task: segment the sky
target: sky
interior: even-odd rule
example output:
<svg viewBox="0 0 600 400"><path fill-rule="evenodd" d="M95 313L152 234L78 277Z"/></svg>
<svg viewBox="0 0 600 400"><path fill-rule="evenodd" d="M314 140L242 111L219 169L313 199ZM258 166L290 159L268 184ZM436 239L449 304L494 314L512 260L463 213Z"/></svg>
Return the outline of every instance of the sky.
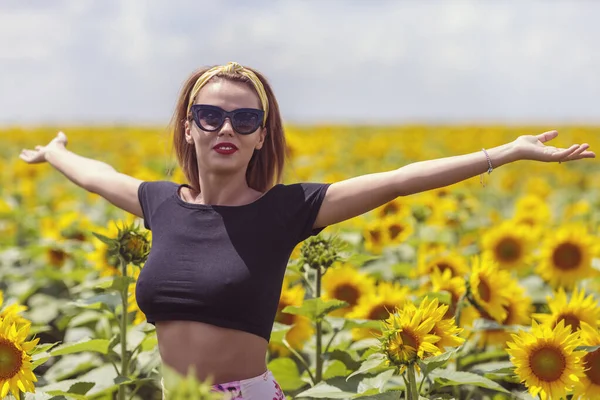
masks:
<svg viewBox="0 0 600 400"><path fill-rule="evenodd" d="M296 123L600 123L600 1L511 1L257 0L144 0L1 0L0 5L0 125L73 124L168 124L182 83L196 68L236 61L265 73L275 92L285 121Z"/></svg>

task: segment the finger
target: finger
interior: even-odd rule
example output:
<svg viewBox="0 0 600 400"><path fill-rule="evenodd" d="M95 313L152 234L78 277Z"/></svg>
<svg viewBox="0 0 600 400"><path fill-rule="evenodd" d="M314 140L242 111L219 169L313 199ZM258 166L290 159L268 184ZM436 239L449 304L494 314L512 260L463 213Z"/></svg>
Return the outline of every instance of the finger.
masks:
<svg viewBox="0 0 600 400"><path fill-rule="evenodd" d="M35 150L38 150L42 149L42 146L38 145L39 146L35 146Z"/></svg>
<svg viewBox="0 0 600 400"><path fill-rule="evenodd" d="M586 149L580 152L577 152L577 154L573 154L566 160L564 161L570 161L582 159L587 158L595 158L596 156L595 152L587 150L588 146Z"/></svg>
<svg viewBox="0 0 600 400"><path fill-rule="evenodd" d="M539 141L543 143L551 140L557 137L558 135L558 131L554 130L550 131L548 131L543 133L536 136Z"/></svg>
<svg viewBox="0 0 600 400"><path fill-rule="evenodd" d="M559 149L551 154L551 160L554 161L561 161L566 159L574 152L579 148L579 144L575 144L566 149Z"/></svg>
<svg viewBox="0 0 600 400"><path fill-rule="evenodd" d="M579 158L581 154L589 148L589 146L588 144L584 144L580 146L579 147L576 151L575 151L565 158L561 159L561 161L569 161L574 160Z"/></svg>

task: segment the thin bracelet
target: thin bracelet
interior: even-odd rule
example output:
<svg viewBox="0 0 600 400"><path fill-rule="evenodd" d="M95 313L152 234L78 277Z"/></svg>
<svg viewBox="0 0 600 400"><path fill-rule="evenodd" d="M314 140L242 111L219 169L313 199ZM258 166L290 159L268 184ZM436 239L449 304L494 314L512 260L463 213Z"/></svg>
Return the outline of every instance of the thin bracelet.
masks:
<svg viewBox="0 0 600 400"><path fill-rule="evenodd" d="M493 167L492 164L491 159L485 148L482 148L482 152L483 151L485 155L489 166L487 171L488 175L493 171ZM480 176L480 183L481 183L484 188L485 186L483 179L484 174L483 172Z"/></svg>

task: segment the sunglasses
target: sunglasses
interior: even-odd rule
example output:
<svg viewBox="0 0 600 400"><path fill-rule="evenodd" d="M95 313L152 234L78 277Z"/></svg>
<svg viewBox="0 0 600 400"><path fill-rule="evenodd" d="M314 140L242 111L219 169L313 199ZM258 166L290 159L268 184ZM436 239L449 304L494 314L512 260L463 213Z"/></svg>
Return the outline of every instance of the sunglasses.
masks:
<svg viewBox="0 0 600 400"><path fill-rule="evenodd" d="M216 106L200 104L191 105L191 111L193 119L199 128L205 131L210 132L218 131L223 125L226 118L229 118L231 124L235 132L239 134L246 135L250 134L257 130L263 121L264 115L264 111L259 109L247 108L241 108L228 112Z"/></svg>

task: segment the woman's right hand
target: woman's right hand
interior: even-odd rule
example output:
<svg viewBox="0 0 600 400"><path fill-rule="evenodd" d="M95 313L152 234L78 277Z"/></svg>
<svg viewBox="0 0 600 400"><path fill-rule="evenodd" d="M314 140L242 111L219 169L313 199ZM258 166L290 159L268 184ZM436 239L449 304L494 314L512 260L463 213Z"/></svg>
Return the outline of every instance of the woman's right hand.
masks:
<svg viewBox="0 0 600 400"><path fill-rule="evenodd" d="M34 150L28 149L23 149L19 156L21 159L30 164L34 164L39 163L46 162L46 154L50 151L54 149L59 149L64 150L67 144L67 139L66 135L62 132L58 132L57 136L50 141L46 146L36 146Z"/></svg>

